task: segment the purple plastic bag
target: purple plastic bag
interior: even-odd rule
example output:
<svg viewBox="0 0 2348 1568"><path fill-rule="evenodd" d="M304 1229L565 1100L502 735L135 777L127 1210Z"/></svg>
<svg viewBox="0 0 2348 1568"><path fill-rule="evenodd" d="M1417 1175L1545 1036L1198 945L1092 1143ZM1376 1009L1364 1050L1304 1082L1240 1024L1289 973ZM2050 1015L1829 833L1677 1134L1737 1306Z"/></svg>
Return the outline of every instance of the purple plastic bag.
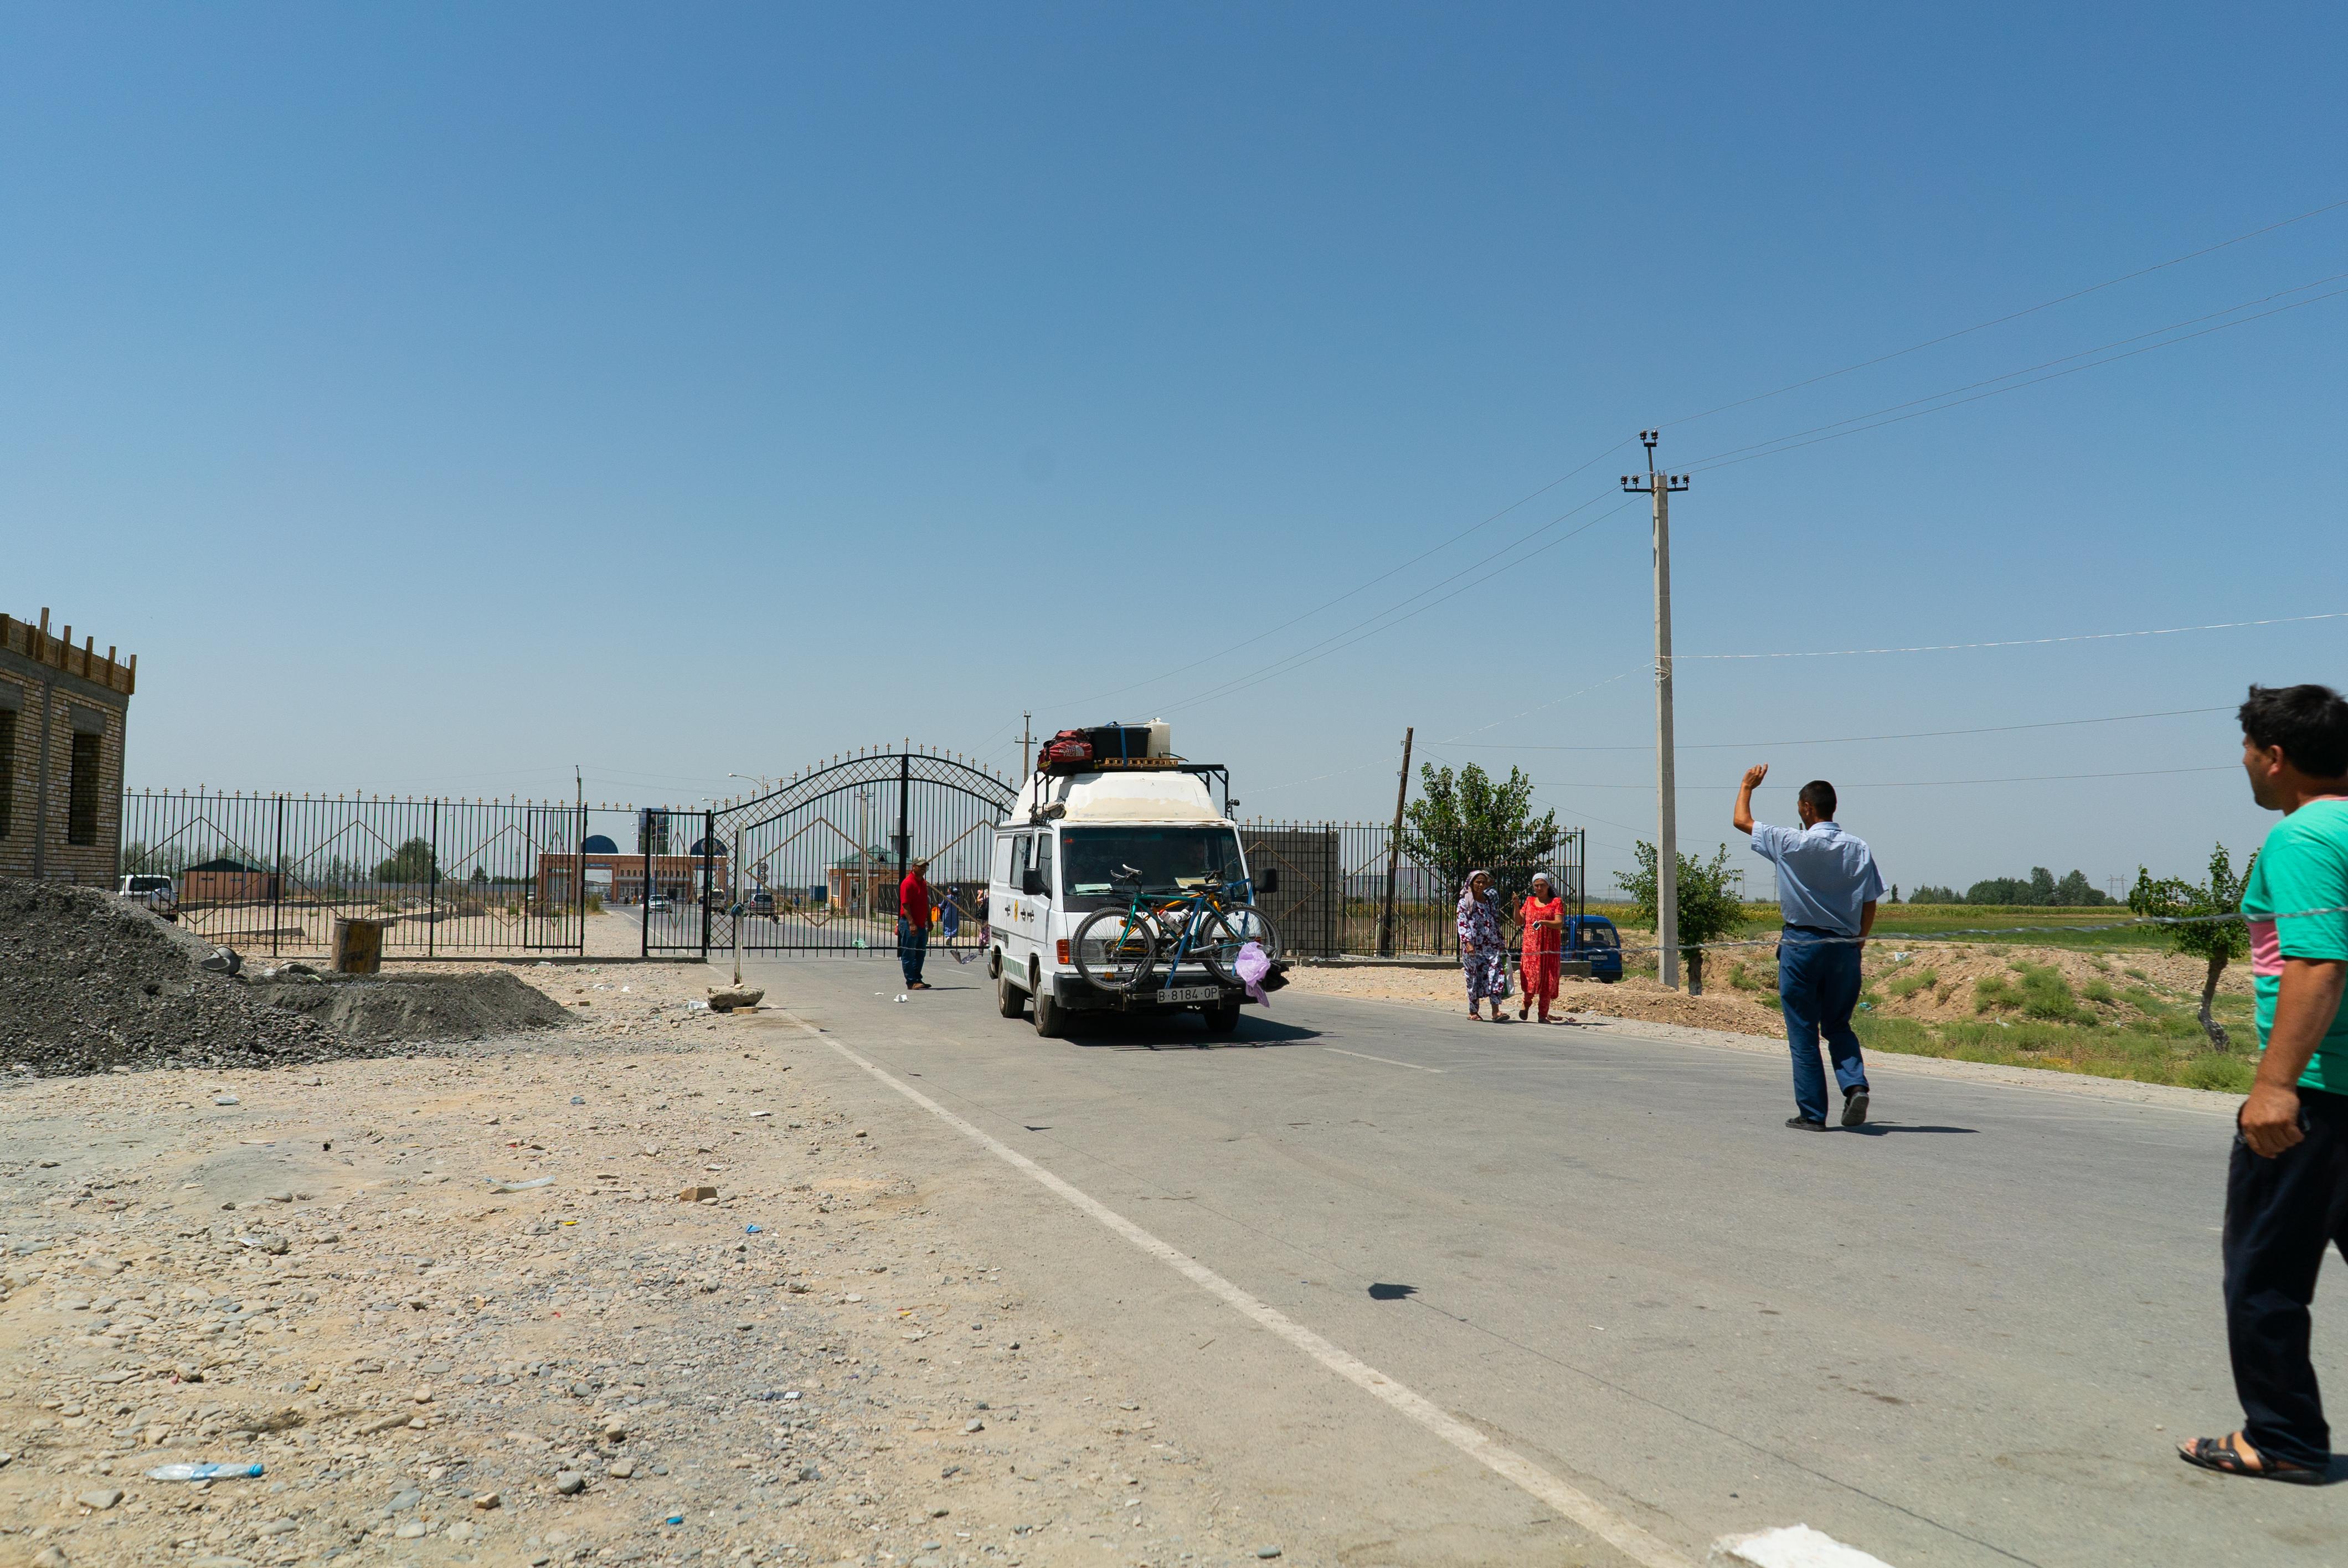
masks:
<svg viewBox="0 0 2348 1568"><path fill-rule="evenodd" d="M1250 941L1243 945L1234 962L1234 968L1245 985L1251 999L1259 1004L1269 1006L1269 998L1259 984L1271 970L1271 961L1259 943Z"/></svg>

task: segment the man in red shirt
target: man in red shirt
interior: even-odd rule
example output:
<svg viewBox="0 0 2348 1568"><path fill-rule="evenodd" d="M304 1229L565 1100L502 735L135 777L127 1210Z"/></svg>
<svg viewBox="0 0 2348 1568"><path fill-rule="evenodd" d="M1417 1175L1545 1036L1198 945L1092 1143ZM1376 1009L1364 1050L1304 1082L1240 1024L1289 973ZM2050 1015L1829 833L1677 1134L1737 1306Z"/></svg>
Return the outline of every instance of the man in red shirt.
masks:
<svg viewBox="0 0 2348 1568"><path fill-rule="evenodd" d="M931 989L922 978L932 917L931 892L925 878L927 860L914 859L899 887L898 952L907 990Z"/></svg>

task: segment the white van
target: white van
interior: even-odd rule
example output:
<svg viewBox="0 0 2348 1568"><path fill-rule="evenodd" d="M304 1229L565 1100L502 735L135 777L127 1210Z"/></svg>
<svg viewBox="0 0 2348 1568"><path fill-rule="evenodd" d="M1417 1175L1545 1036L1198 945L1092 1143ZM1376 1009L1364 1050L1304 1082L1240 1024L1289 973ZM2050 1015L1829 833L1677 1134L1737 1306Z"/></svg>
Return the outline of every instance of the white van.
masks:
<svg viewBox="0 0 2348 1568"><path fill-rule="evenodd" d="M1047 1038L1063 1034L1072 1012L1194 1009L1203 1013L1210 1033L1235 1029L1249 994L1242 984L1187 954L1170 970L1160 965L1147 984L1122 991L1085 979L1070 950L1078 927L1095 910L1129 908L1137 885L1157 903L1219 883L1228 902L1245 906L1261 884L1251 884L1238 828L1215 810L1205 774L1221 770L1156 758L1085 771L1041 773L1031 778L996 834L990 877L988 973L996 980L1001 1015L1014 1019L1032 1005L1035 1031ZM1278 957L1269 923L1251 914L1247 934Z"/></svg>
<svg viewBox="0 0 2348 1568"><path fill-rule="evenodd" d="M170 876L157 874L133 874L120 876L118 897L146 907L168 920L176 921L180 914L175 885Z"/></svg>

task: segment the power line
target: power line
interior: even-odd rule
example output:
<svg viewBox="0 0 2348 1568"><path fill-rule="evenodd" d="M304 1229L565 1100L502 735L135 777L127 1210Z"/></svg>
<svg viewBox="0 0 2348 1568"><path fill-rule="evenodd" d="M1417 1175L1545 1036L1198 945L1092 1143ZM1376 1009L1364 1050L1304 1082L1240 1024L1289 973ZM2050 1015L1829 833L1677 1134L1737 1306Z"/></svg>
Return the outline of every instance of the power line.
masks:
<svg viewBox="0 0 2348 1568"><path fill-rule="evenodd" d="M1833 440L1868 432L2041 384L2114 364L2148 353L2308 306L2348 292L2348 288L2343 288L2257 314L2168 339L2067 369L2053 371L2028 380L1937 404L1933 407L1921 408L1844 430L1835 430L1830 434L1815 435L1806 440L1791 436L1781 438L1783 445L1763 444L1768 450L1754 451L1745 448L1731 449L1732 452L1746 452L1745 456L1722 455L1691 465L1691 471L1701 471L1735 465ZM1952 392L1934 395L1953 398ZM1895 408L1911 406L1904 404L1890 406ZM1854 417L1862 419L1874 417L1870 415ZM1886 414L1890 409L1875 411ZM1831 430L1831 426L1818 427Z"/></svg>
<svg viewBox="0 0 2348 1568"><path fill-rule="evenodd" d="M1936 781L1894 781L1840 784L1838 790L1937 787L2032 782L2055 782L2239 771L2239 764L2230 764L2207 766L2133 771ZM1654 786L1645 782L1616 784L1551 782L1537 784L1536 787L1561 789L1649 789ZM1740 787L1733 784L1707 785L1680 784L1680 790L1728 791Z"/></svg>
<svg viewBox="0 0 2348 1568"><path fill-rule="evenodd" d="M2141 638L2308 622L2348 618L2348 610L2300 616L2136 630L1949 644L1805 651L1750 652L1677 655L1681 660L1763 660L1835 657L1953 651L1966 651Z"/></svg>
<svg viewBox="0 0 2348 1568"><path fill-rule="evenodd" d="M1220 660L1309 619L1437 554L1596 465L1629 443L1627 437L1442 542L1357 586L1252 637L1217 650L1204 658L1117 689L1086 697L1065 700L1068 703L1094 702L1144 687ZM1546 527L1573 514L1570 510Z"/></svg>
<svg viewBox="0 0 2348 1568"><path fill-rule="evenodd" d="M2218 242L2020 310L1769 391L1741 398L1666 424L1684 425L1824 382L2022 318L2283 229L2348 205L2346 197L2295 216L2277 221Z"/></svg>
<svg viewBox="0 0 2348 1568"><path fill-rule="evenodd" d="M1917 738L1933 738L2116 723L2171 716L2194 715L2236 711L2231 705L1984 727L1859 736L1684 744L1680 749L1758 750L1772 747L1891 741ZM1649 745L1514 745L1509 743L1464 743L1473 748L1586 753L1600 752L1649 751Z"/></svg>
<svg viewBox="0 0 2348 1568"><path fill-rule="evenodd" d="M1930 395L1883 406L1859 415L1738 447L1725 449L1699 460L1694 466L1728 466L1724 460L1742 454L1756 453L1793 443L1801 443L1801 438L1831 431L1840 431L1843 426L1857 425L1882 415L1890 414L1929 404L1937 404L1979 388L1993 386L2001 382L2011 381L2077 360L2088 358L2150 338L2160 336L2247 310L2348 278L2348 272L2340 272L2224 308L2136 333L2081 351L2044 361L2014 371L1984 378ZM2240 322L2224 323L2229 326L2242 324L2263 318L2252 315ZM2107 364L2129 355L2116 355L2097 364ZM2203 335L2196 333L2176 338L2173 342L2188 341L2189 336ZM1999 391L2019 390L2018 386L2003 388ZM1962 403L1947 403L1946 406L1959 406ZM2312 300L2301 302L2302 305L2318 302ZM2150 347L2169 346L2166 343L2156 343ZM2095 365L2082 365L2078 369L2095 368ZM2021 385L2035 384L2035 382L2022 382ZM2042 381L2054 377L2039 377ZM2324 294L2318 299L2333 297ZM1927 413L1938 410L1925 409ZM1885 424L1897 422L1886 420Z"/></svg>
<svg viewBox="0 0 2348 1568"><path fill-rule="evenodd" d="M1162 712L1170 712L1241 691L1286 674L1407 620L1506 573L1519 569L1533 559L1577 537L1626 508L1627 501L1490 572L1406 613L1395 613L1412 601L1409 598L1298 652L1275 662L1274 667L1251 678L1238 678L1163 708ZM1603 492L1477 563L1433 585L1437 588L1509 554L1578 511L1603 498ZM1420 598L1434 590L1431 587L1410 598ZM1384 627L1373 624L1386 620Z"/></svg>

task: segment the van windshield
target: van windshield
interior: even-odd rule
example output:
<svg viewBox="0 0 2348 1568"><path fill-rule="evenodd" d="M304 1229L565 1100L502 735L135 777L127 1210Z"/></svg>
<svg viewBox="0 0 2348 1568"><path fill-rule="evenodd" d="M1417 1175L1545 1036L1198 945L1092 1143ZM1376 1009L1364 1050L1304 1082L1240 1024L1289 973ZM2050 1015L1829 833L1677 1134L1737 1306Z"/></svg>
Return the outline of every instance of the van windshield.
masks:
<svg viewBox="0 0 2348 1568"><path fill-rule="evenodd" d="M129 879L129 890L135 892L147 892L165 890L170 886L169 876L148 875L134 875Z"/></svg>
<svg viewBox="0 0 2348 1568"><path fill-rule="evenodd" d="M1226 882L1237 881L1243 874L1237 835L1228 827L1131 827L1067 828L1062 832L1065 889L1073 897L1107 895L1115 891L1111 879L1122 866L1139 869L1142 887L1155 891L1198 887L1211 875Z"/></svg>

